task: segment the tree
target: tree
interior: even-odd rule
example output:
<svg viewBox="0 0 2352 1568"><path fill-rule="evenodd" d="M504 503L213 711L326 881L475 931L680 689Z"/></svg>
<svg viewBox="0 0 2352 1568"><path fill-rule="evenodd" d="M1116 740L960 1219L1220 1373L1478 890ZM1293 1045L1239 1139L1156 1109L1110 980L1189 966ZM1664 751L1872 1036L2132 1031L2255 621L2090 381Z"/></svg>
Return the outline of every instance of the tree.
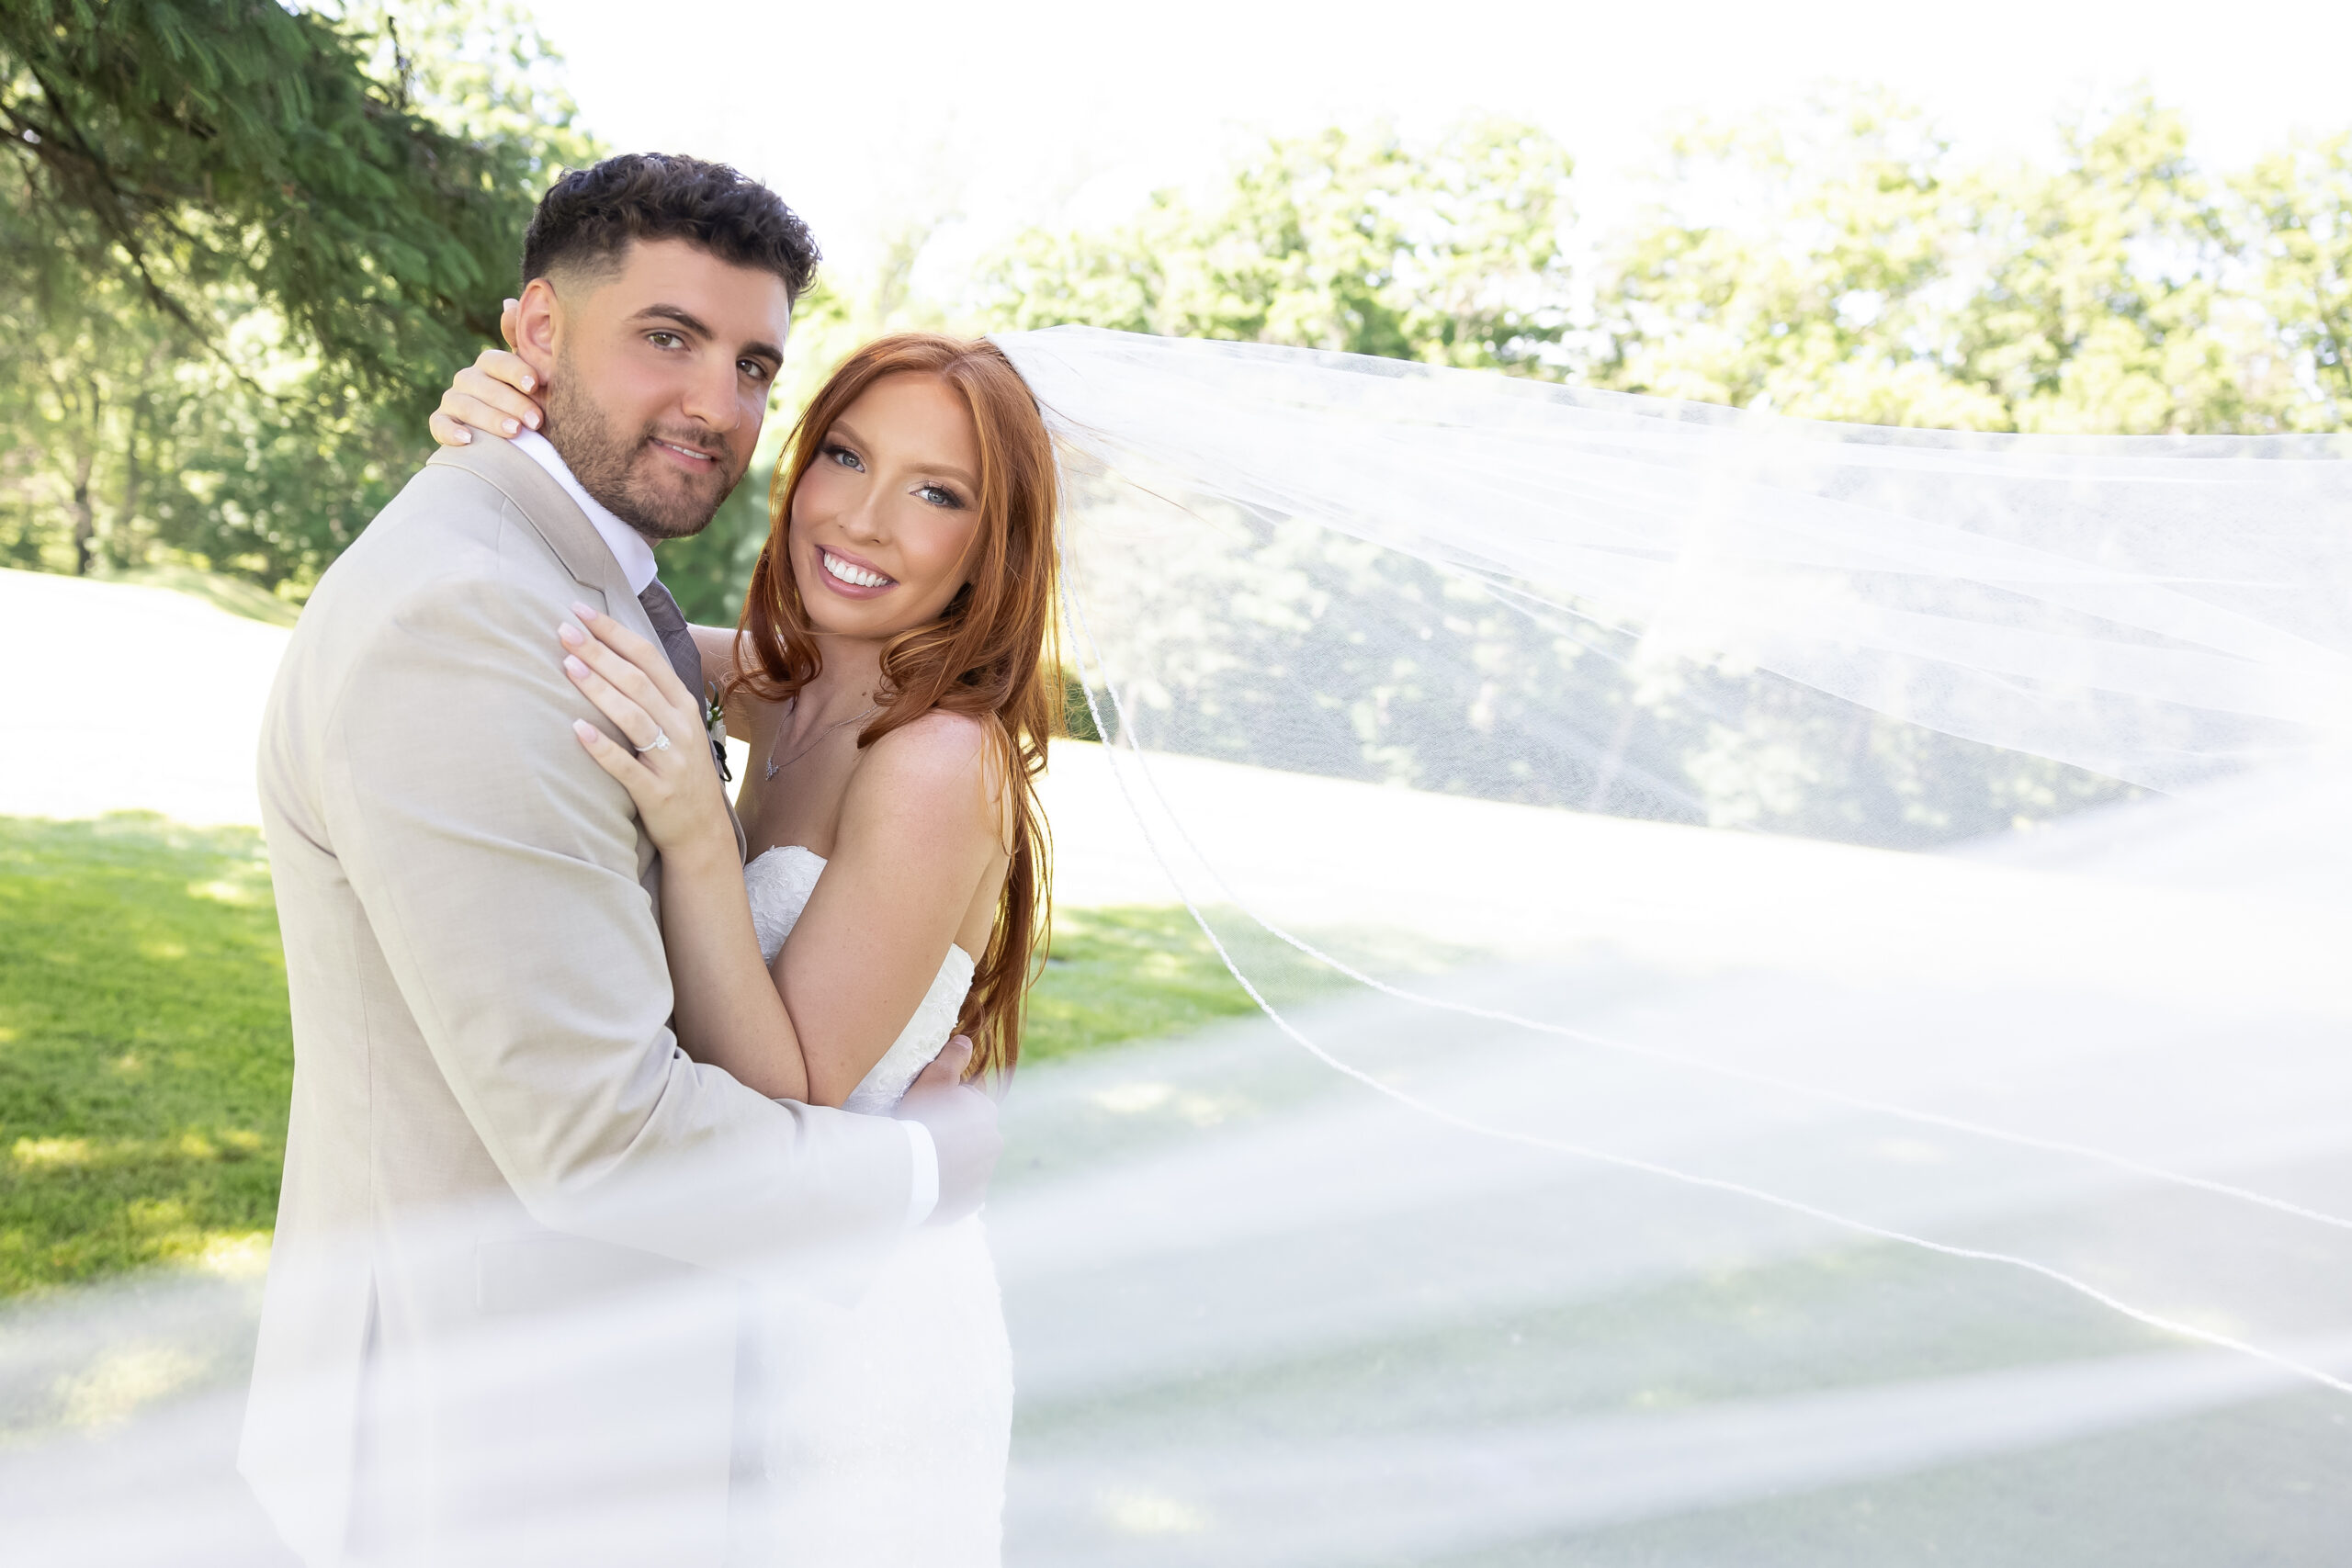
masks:
<svg viewBox="0 0 2352 1568"><path fill-rule="evenodd" d="M412 390L418 364L444 362L469 339L494 330L502 281L536 172L528 149L511 137L475 141L441 127L413 103L404 53L397 80L381 80L369 70L365 40L320 13L290 11L270 0L123 0L96 7L58 0L20 0L0 14L0 118L22 208L53 248L37 260L53 287L77 278L125 274L156 309L211 342L220 325L202 296L209 285L247 285L322 353L377 389Z"/></svg>
<svg viewBox="0 0 2352 1568"><path fill-rule="evenodd" d="M2301 393L2286 413L2291 428L2316 431L2342 429L2352 412L2352 134L2341 134L2267 156L2235 183L2251 238L2246 247L2255 273L2255 287L2286 375Z"/></svg>
<svg viewBox="0 0 2352 1568"><path fill-rule="evenodd" d="M0 12L0 179L9 190L0 243L12 330L0 359L0 550L78 570L134 563L160 547L300 592L423 456L422 416L449 371L493 331L524 223L552 164L594 154L545 73L546 49L503 9L291 11L268 0L119 0L102 6L28 0Z"/></svg>
<svg viewBox="0 0 2352 1568"><path fill-rule="evenodd" d="M1957 376L2001 399L2011 428L2045 432L2135 434L2249 431L2277 428L2279 412L2274 389L2248 371L2260 355L2255 314L2233 290L2233 237L2216 189L2189 157L2187 124L2178 113L2143 101L2128 106L2103 124L2075 126L2065 138L2065 160L2051 174L2027 174L2004 189L1979 183L1982 232L1995 252L1982 283L1958 314Z"/></svg>
<svg viewBox="0 0 2352 1568"><path fill-rule="evenodd" d="M1021 329L1071 322L1170 335L1277 343L1454 365L1534 370L1563 338L1569 157L1550 139L1531 128L1496 120L1459 129L1427 146L1411 146L1386 131L1355 135L1337 128L1312 138L1270 141L1261 154L1235 167L1226 188L1204 203L1165 190L1134 220L1106 234L1028 232L981 269L981 314L992 326Z"/></svg>
<svg viewBox="0 0 2352 1568"><path fill-rule="evenodd" d="M1611 389L1836 420L1962 428L2002 427L2007 410L1951 374L1951 330L1945 319L1953 272L1966 261L1976 217L1969 190L1955 186L1949 144L1917 113L1874 94L1846 103L1816 103L1805 116L1725 128L1692 127L1672 139L1664 191L1631 235L1606 256L1597 293L1590 378Z"/></svg>
<svg viewBox="0 0 2352 1568"><path fill-rule="evenodd" d="M2345 388L2334 348L2352 321L2346 164L2341 142L2272 158L2233 182L2212 180L2194 162L2183 117L2144 99L2067 129L2056 166L1963 166L1916 111L1869 95L1807 113L1679 137L1668 183L1650 219L1609 256L1599 288L1592 379L1605 386L1820 418L1954 428L2114 434L2244 432L2332 428Z"/></svg>

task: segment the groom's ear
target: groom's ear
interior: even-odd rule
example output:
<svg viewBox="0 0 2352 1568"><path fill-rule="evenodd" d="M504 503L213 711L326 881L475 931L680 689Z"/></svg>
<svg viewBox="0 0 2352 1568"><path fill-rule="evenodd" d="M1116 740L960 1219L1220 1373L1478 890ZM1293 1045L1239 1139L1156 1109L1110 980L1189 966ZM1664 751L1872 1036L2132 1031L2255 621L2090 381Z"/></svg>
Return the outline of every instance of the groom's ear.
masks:
<svg viewBox="0 0 2352 1568"><path fill-rule="evenodd" d="M536 373L543 384L550 378L557 356L556 346L561 321L562 308L560 299L548 278L543 276L527 282L514 312L514 350Z"/></svg>

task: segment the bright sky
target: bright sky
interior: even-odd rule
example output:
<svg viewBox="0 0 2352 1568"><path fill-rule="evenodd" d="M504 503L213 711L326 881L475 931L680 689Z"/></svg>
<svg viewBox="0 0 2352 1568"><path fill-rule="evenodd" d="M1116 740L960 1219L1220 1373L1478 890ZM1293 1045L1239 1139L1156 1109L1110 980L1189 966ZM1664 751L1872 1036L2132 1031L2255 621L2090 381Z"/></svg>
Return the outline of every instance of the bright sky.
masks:
<svg viewBox="0 0 2352 1568"><path fill-rule="evenodd" d="M1883 83L1931 111L1966 149L2041 152L2060 113L2113 101L2140 82L2188 111L2206 158L2229 164L2302 130L2352 129L2342 65L2352 57L2352 5L2299 0L2232 6L2165 0L1984 0L1967 6L1825 0L1634 5L1577 0L1384 0L1351 6L1295 0L1193 0L1183 6L1098 0L534 0L544 28L571 59L571 83L591 125L615 145L721 157L770 182L808 219L836 265L855 271L892 225L958 212L926 265L949 265L1025 222L1116 217L1153 186L1206 176L1252 134L1388 115L1410 131L1484 110L1530 118L1555 133L1579 159L1589 213L1652 155L1665 126L1697 110L1723 118L1795 100L1825 82Z"/></svg>

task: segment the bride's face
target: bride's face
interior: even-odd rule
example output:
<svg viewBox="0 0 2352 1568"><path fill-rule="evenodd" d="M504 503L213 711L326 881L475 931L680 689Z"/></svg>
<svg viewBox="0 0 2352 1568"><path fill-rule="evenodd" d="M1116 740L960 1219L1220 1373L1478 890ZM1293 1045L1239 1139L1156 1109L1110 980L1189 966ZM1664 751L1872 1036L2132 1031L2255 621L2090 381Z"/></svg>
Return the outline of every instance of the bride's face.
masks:
<svg viewBox="0 0 2352 1568"><path fill-rule="evenodd" d="M938 377L910 372L880 378L846 408L829 430L794 494L787 534L793 572L811 625L821 633L869 638L886 637L936 618L967 580L966 562L978 526L978 445L970 412L959 393Z"/></svg>

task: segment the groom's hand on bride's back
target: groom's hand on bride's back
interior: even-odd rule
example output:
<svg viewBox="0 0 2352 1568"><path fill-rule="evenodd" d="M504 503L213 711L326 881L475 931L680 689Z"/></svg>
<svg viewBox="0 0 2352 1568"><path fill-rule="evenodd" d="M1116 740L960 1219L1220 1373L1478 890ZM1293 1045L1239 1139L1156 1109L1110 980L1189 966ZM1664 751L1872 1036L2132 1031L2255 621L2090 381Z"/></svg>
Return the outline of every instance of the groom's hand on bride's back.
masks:
<svg viewBox="0 0 2352 1568"><path fill-rule="evenodd" d="M955 1036L908 1090L895 1113L900 1118L919 1122L928 1130L937 1149L940 1192L932 1223L946 1223L975 1212L981 1202L1002 1146L996 1101L965 1078L973 1049L968 1037Z"/></svg>

